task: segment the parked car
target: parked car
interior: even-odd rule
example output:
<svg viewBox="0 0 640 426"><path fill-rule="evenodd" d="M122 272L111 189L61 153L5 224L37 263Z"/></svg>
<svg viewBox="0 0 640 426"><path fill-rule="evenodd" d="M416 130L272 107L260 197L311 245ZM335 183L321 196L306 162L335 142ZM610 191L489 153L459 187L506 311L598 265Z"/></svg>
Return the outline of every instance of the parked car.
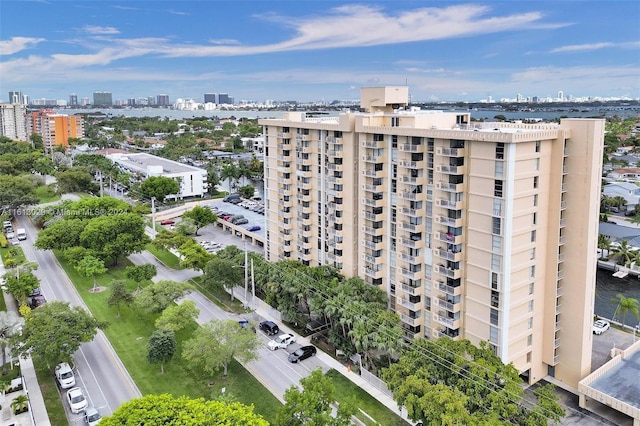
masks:
<svg viewBox="0 0 640 426"><path fill-rule="evenodd" d="M244 218L244 216L242 215L235 215L228 219L228 221L234 224L237 224L237 221Z"/></svg>
<svg viewBox="0 0 640 426"><path fill-rule="evenodd" d="M257 225L252 225L250 226L246 227L247 231L253 232L257 231L261 229L261 227Z"/></svg>
<svg viewBox="0 0 640 426"><path fill-rule="evenodd" d="M237 199L239 203L241 200L240 195L238 194L230 194L226 196L223 199L224 202L230 202Z"/></svg>
<svg viewBox="0 0 640 426"><path fill-rule="evenodd" d="M162 225L174 225L176 221L168 219L167 220L163 220L159 223Z"/></svg>
<svg viewBox="0 0 640 426"><path fill-rule="evenodd" d="M255 327L251 325L251 323L247 320L239 320L238 322L242 328L253 332L254 333L256 332Z"/></svg>
<svg viewBox="0 0 640 426"><path fill-rule="evenodd" d="M47 302L44 296L40 295L39 296L27 297L27 302L28 306L32 309L34 309L45 304Z"/></svg>
<svg viewBox="0 0 640 426"><path fill-rule="evenodd" d="M280 331L278 325L271 321L264 321L259 323L259 328L268 335L277 335Z"/></svg>
<svg viewBox="0 0 640 426"><path fill-rule="evenodd" d="M64 362L57 365L55 369L55 376L61 388L66 389L75 386L75 376L71 368L68 363Z"/></svg>
<svg viewBox="0 0 640 426"><path fill-rule="evenodd" d="M240 218L234 222L231 223L234 223L236 225L240 225L247 224L249 222L248 219L244 218Z"/></svg>
<svg viewBox="0 0 640 426"><path fill-rule="evenodd" d="M600 320L595 321L592 328L594 334L599 335L603 333L609 329L610 328L610 324L608 321L600 319Z"/></svg>
<svg viewBox="0 0 640 426"><path fill-rule="evenodd" d="M72 387L67 393L67 401L69 405L70 409L72 413L77 414L84 410L88 405L87 399L85 397L80 387Z"/></svg>
<svg viewBox="0 0 640 426"><path fill-rule="evenodd" d="M268 346L270 350L283 349L290 345L290 344L295 342L296 338L293 334L286 333L278 336L274 339L268 342Z"/></svg>
<svg viewBox="0 0 640 426"><path fill-rule="evenodd" d="M314 346L308 345L310 346L304 346L291 353L288 358L289 362L296 363L312 356L315 356L317 351Z"/></svg>
<svg viewBox="0 0 640 426"><path fill-rule="evenodd" d="M101 421L102 417L96 408L91 406L92 407L89 407L85 410L84 419L86 425L89 426L94 426L98 425Z"/></svg>
<svg viewBox="0 0 640 426"><path fill-rule="evenodd" d="M229 202L233 204L238 204L243 200L240 198L236 198L229 201Z"/></svg>

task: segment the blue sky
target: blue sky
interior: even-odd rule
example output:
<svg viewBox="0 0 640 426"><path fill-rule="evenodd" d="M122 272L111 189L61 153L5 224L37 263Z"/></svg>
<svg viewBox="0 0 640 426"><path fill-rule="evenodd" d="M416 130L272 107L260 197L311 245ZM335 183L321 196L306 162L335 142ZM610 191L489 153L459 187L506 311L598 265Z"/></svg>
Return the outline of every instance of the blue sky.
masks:
<svg viewBox="0 0 640 426"><path fill-rule="evenodd" d="M68 99L71 92L80 98L92 96L93 91L111 91L114 99L168 94L172 103L177 98L202 99L204 93L227 93L237 100L298 100L302 101L358 99L360 86L408 85L415 101L462 100L513 98L519 93L525 96L555 97L561 89L566 96L640 97L640 1L468 1L372 1L356 2L331 0L261 1L234 0L186 1L23 1L1 0L0 5L0 99L7 99L9 90L19 90L33 98Z"/></svg>

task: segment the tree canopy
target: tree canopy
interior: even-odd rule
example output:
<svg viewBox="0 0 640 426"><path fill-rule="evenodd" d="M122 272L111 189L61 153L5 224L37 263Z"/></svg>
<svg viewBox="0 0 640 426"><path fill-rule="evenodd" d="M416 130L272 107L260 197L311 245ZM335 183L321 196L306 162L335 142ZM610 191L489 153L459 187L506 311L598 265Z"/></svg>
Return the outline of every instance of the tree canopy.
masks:
<svg viewBox="0 0 640 426"><path fill-rule="evenodd" d="M199 206L195 206L192 210L188 211L183 214L183 218L187 218L192 219L196 227L195 232L196 237L199 230L207 225L214 223L217 219L217 216L208 208L203 207Z"/></svg>
<svg viewBox="0 0 640 426"><path fill-rule="evenodd" d="M174 179L162 176L150 176L140 186L140 190L145 197L154 198L159 201L163 201L168 195L174 194L178 194L179 190L180 190L178 182Z"/></svg>
<svg viewBox="0 0 640 426"><path fill-rule="evenodd" d="M92 174L85 167L74 167L59 172L55 174L57 182L58 192L62 194L76 192L84 192L96 194L100 190L99 185L95 182Z"/></svg>
<svg viewBox="0 0 640 426"><path fill-rule="evenodd" d="M20 335L15 336L13 352L20 356L31 356L35 359L51 367L62 361L70 360L73 353L77 351L81 344L93 340L98 328L107 325L98 321L89 313L81 307L70 307L67 302L53 301L45 304L36 309L32 310Z"/></svg>
<svg viewBox="0 0 640 426"><path fill-rule="evenodd" d="M178 304L169 306L163 310L161 315L155 322L156 327L160 329L167 329L176 332L195 322L198 317L200 310L196 308L195 302L191 300L186 300Z"/></svg>
<svg viewBox="0 0 640 426"><path fill-rule="evenodd" d="M167 328L159 328L152 333L147 344L147 360L153 364L160 364L162 374L164 374L164 364L168 362L172 359L176 349L176 344L175 331Z"/></svg>
<svg viewBox="0 0 640 426"><path fill-rule="evenodd" d="M244 405L236 402L228 403L214 400L194 399L185 396L175 397L168 394L160 395L147 395L141 398L134 399L124 403L109 416L102 419L101 426L124 426L147 425L182 426L242 425L268 426L268 422L253 412L253 407Z"/></svg>
<svg viewBox="0 0 640 426"><path fill-rule="evenodd" d="M257 352L262 343L255 333L242 327L237 321L231 320L222 321L212 320L198 328L191 339L185 342L182 356L192 367L200 369L210 374L216 373L219 369L223 368L223 375L227 377L227 368L229 363L235 357L244 363L258 358Z"/></svg>
<svg viewBox="0 0 640 426"><path fill-rule="evenodd" d="M135 299L135 306L151 313L159 313L168 307L177 299L185 295L191 288L189 284L166 280L162 280L151 284L141 290Z"/></svg>

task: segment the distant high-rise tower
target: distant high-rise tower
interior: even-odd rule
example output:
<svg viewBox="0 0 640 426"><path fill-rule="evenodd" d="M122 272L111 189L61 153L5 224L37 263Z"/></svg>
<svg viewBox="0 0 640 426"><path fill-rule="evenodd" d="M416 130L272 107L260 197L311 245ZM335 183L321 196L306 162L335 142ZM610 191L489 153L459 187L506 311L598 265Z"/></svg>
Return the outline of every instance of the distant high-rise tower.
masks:
<svg viewBox="0 0 640 426"><path fill-rule="evenodd" d="M94 92L93 95L93 105L96 106L111 106L113 105L112 94L111 92Z"/></svg>
<svg viewBox="0 0 640 426"><path fill-rule="evenodd" d="M216 100L216 94L212 93L205 93L204 96L204 103L217 103Z"/></svg>
<svg viewBox="0 0 640 426"><path fill-rule="evenodd" d="M76 94L75 93L71 93L69 97L69 105L73 107L74 106L78 106L78 98Z"/></svg>
<svg viewBox="0 0 640 426"><path fill-rule="evenodd" d="M16 104L26 104L25 97L21 91L9 91L9 103Z"/></svg>
<svg viewBox="0 0 640 426"><path fill-rule="evenodd" d="M25 118L26 112L26 108L25 104L19 103L12 103L8 104L0 103L0 135L7 137L13 140L27 141L27 126Z"/></svg>
<svg viewBox="0 0 640 426"><path fill-rule="evenodd" d="M218 104L233 104L233 98L231 98L228 94L222 93L221 93L217 95Z"/></svg>
<svg viewBox="0 0 640 426"><path fill-rule="evenodd" d="M563 91L559 91L558 94L558 101L562 102L562 101L566 100L564 99L564 95Z"/></svg>
<svg viewBox="0 0 640 426"><path fill-rule="evenodd" d="M161 94L157 96L157 100L156 104L159 106L169 106L169 95L163 94Z"/></svg>

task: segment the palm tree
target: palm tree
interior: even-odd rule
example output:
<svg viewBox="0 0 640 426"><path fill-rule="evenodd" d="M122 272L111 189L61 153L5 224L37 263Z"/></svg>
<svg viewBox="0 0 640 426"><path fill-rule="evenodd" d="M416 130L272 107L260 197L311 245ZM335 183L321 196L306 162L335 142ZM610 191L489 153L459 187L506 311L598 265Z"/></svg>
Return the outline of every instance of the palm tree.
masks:
<svg viewBox="0 0 640 426"><path fill-rule="evenodd" d="M25 394L21 394L23 395L19 395L13 399L10 405L10 406L14 413L14 415L27 410L28 408L28 403L29 397Z"/></svg>
<svg viewBox="0 0 640 426"><path fill-rule="evenodd" d="M628 240L622 240L620 243L620 247L613 251L612 256L616 258L620 258L623 262L622 264L626 266L630 263L634 256L635 247L629 245Z"/></svg>
<svg viewBox="0 0 640 426"><path fill-rule="evenodd" d="M605 258L603 257L608 257L610 248L611 248L611 241L609 237L603 234L599 234L598 237L598 247L601 251L601 254L600 259ZM603 255L605 250L606 250L607 254L607 256Z"/></svg>
<svg viewBox="0 0 640 426"><path fill-rule="evenodd" d="M636 317L636 319L640 318L640 314L639 309L640 309L638 300L634 298L627 298L622 294L618 293L612 301L618 303L616 310L614 312L614 319L619 313L622 317L622 325L625 325L626 314L630 312Z"/></svg>
<svg viewBox="0 0 640 426"><path fill-rule="evenodd" d="M2 375L8 374L6 363L6 347L11 337L19 333L24 323L24 319L13 311L0 311L0 348L2 352Z"/></svg>
<svg viewBox="0 0 640 426"><path fill-rule="evenodd" d="M624 207L627 203L627 200L622 196L615 196L613 199L613 205L620 208Z"/></svg>
<svg viewBox="0 0 640 426"><path fill-rule="evenodd" d="M238 179L238 175L239 169L232 163L227 163L222 166L221 174L220 172L220 177L223 181L228 179L229 183L229 193L232 193L232 185L234 181Z"/></svg>

